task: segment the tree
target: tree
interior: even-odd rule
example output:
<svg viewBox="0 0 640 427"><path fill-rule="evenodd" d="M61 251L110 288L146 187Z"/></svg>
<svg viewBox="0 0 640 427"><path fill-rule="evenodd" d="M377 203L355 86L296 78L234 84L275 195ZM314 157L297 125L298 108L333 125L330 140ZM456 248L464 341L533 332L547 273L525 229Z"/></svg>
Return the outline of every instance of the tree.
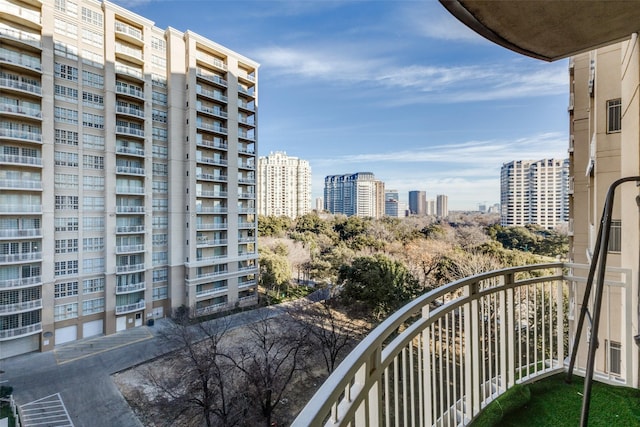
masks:
<svg viewBox="0 0 640 427"><path fill-rule="evenodd" d="M293 326L287 315L276 318L268 318L264 316L254 323L248 326L249 336L236 349L237 358L236 365L241 374L239 380L247 400L258 405L260 412L253 421L249 415L245 421L249 425L257 425L260 420L267 427L271 426L275 411L279 404L286 390L291 386L293 377L299 378L305 371L308 352L308 328L294 322Z"/></svg>
<svg viewBox="0 0 640 427"><path fill-rule="evenodd" d="M417 282L402 263L393 260L381 254L377 254L373 256L356 258L351 265L344 265L339 272L338 283L342 285L342 290L339 297L347 304L354 302L358 302L364 305L374 317L378 319L397 309L412 298L418 295L420 288Z"/></svg>
<svg viewBox="0 0 640 427"><path fill-rule="evenodd" d="M260 282L264 287L277 290L289 284L292 276L291 269L288 261L286 255L278 254L273 252L267 248L259 249Z"/></svg>
<svg viewBox="0 0 640 427"><path fill-rule="evenodd" d="M288 230L292 227L292 220L286 216L268 216L258 215L258 235L261 237L281 237L285 235Z"/></svg>
<svg viewBox="0 0 640 427"><path fill-rule="evenodd" d="M165 360L169 367L158 371L150 368L146 370L146 378L156 391L152 403L152 408L159 413L168 425L188 425L225 426L239 426L248 407L232 373L235 368L235 362L221 349L221 343L228 330L228 323L223 319L207 322L192 324L187 313L176 318L173 323L161 332L161 336L171 347L178 349L169 354Z"/></svg>

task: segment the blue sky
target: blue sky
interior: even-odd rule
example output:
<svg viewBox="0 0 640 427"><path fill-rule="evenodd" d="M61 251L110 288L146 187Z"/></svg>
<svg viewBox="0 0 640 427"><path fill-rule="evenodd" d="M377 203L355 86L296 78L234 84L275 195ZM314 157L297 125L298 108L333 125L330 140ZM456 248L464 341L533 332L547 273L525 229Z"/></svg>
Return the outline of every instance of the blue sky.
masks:
<svg viewBox="0 0 640 427"><path fill-rule="evenodd" d="M259 74L258 153L263 156L278 150L311 162L314 198L321 197L325 175L370 171L390 189L398 189L404 202L409 190L425 190L429 199L441 193L449 196L449 209L476 209L479 203L499 203L499 174L502 163L517 159L566 158L568 142L568 76L566 60L552 63L527 58L490 43L460 24L435 0L406 1L358 0L329 1L311 0L283 1L261 0L245 1L115 0L119 4L155 22L157 27L193 31L260 63Z"/></svg>

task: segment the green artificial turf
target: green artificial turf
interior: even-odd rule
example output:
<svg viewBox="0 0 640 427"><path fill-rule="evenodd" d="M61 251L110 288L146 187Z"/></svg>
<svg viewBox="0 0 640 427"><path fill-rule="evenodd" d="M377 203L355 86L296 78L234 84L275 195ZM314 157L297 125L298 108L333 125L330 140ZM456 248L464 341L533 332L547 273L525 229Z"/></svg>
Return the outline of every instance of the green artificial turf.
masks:
<svg viewBox="0 0 640 427"><path fill-rule="evenodd" d="M565 374L560 374L523 386L517 386L486 407L473 423L473 427L503 426L522 427L574 427L579 425L582 403L583 379L574 375L573 384L565 383ZM631 388L610 386L594 381L592 389L589 416L589 426L640 426L640 390Z"/></svg>

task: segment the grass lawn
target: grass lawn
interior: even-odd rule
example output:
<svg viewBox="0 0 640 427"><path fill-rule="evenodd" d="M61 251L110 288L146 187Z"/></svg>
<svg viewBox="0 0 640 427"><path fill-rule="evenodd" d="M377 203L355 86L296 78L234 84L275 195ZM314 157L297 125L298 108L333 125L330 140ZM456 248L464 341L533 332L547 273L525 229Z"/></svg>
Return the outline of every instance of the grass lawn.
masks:
<svg viewBox="0 0 640 427"><path fill-rule="evenodd" d="M515 388L513 393L508 392L488 406L472 425L476 427L480 426L545 427L549 426L560 427L574 427L579 425L582 403L583 379L575 375L572 384L565 383L565 374L560 374L530 384ZM589 426L640 426L640 390L630 388L609 386L595 381L592 388L589 418Z"/></svg>

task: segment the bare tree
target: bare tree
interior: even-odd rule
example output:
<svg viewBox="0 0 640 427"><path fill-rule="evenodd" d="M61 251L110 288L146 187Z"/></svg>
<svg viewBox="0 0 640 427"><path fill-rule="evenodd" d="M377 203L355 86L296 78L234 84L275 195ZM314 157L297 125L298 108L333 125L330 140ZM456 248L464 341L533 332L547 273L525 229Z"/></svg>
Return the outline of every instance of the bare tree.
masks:
<svg viewBox="0 0 640 427"><path fill-rule="evenodd" d="M246 406L242 395L232 373L236 368L232 359L222 351L221 343L228 330L228 323L223 319L193 325L186 314L179 317L162 332L162 338L176 349L163 361L166 369L159 369L155 366L147 367L145 376L155 391L152 401L152 409L156 411L167 425L197 425L233 427L239 425L246 411Z"/></svg>
<svg viewBox="0 0 640 427"><path fill-rule="evenodd" d="M268 318L264 316L256 322L247 326L249 334L247 338L236 347L236 365L242 375L238 383L242 387L246 400L256 402L261 412L253 420L248 412L245 420L246 425L257 425L261 421L265 426L270 427L276 410L285 392L291 386L293 377L299 380L305 370L308 351L308 328L302 328L297 322L292 322L288 315L284 315L277 318Z"/></svg>

